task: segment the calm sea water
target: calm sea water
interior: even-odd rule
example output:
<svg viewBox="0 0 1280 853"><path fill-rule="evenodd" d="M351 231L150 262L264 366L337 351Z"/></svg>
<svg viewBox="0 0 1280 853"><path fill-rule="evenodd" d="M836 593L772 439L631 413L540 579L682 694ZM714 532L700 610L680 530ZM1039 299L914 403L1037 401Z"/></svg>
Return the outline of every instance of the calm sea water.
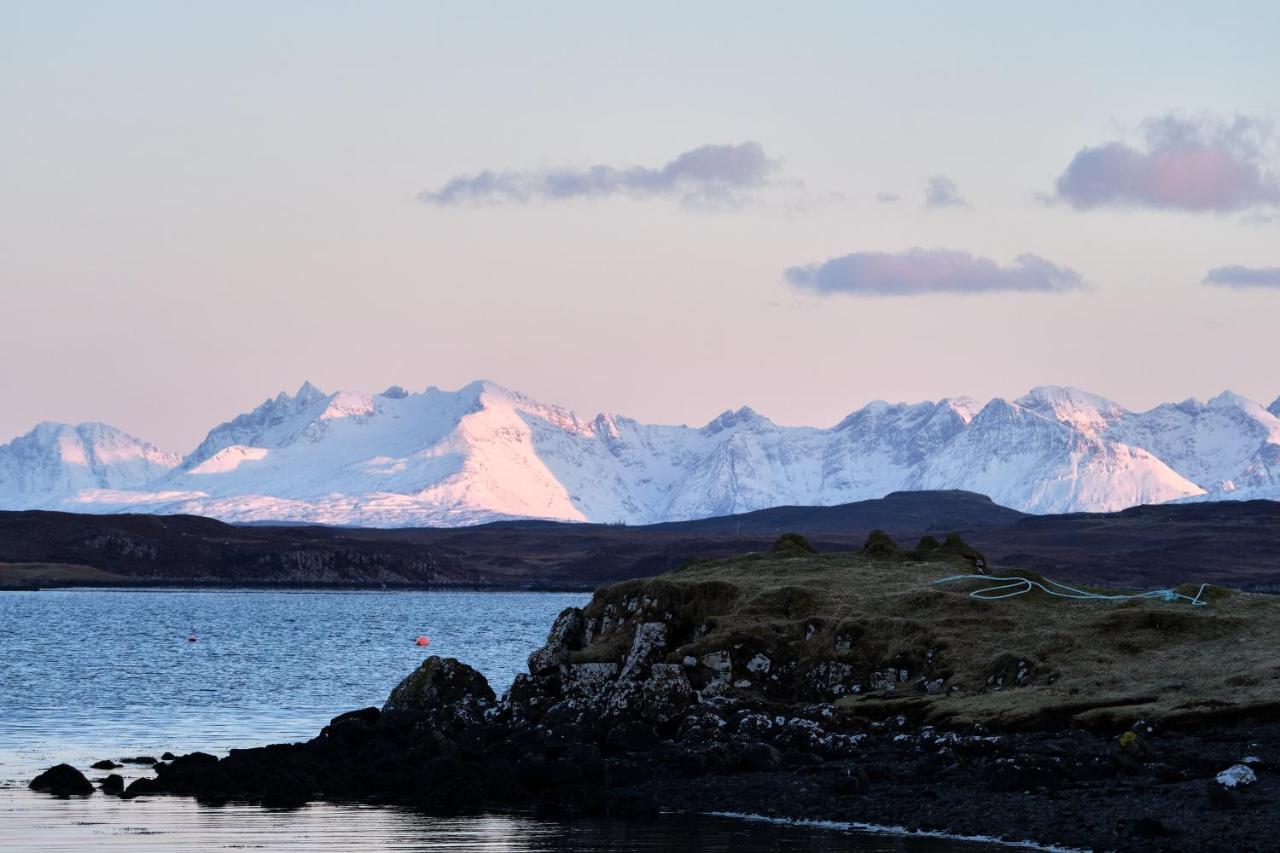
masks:
<svg viewBox="0 0 1280 853"><path fill-rule="evenodd" d="M182 798L145 798L128 802L102 796L65 800L29 792L25 786L37 772L63 760L85 769L96 759L196 750L224 753L232 747L309 739L338 712L381 703L399 680L429 653L457 657L482 671L501 694L562 608L586 602L582 594L535 593L166 590L66 590L0 593L0 850L205 850L230 849L311 850L607 851L718 850L739 852L783 850L936 851L960 844L709 818L667 818L651 823L588 822L566 825L514 816L439 819L400 809L316 804L294 811L276 811L241 805L206 807ZM431 637L428 651L412 645L419 633ZM199 642L186 642L193 629Z"/></svg>

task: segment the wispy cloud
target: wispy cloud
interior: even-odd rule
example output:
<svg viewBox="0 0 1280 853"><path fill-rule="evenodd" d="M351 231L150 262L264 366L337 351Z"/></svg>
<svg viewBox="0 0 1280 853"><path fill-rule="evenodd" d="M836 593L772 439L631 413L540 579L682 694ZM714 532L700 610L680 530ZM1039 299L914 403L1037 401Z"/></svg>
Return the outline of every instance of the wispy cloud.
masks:
<svg viewBox="0 0 1280 853"><path fill-rule="evenodd" d="M891 192L882 192L875 194L876 201L882 204L892 204L900 202L902 197L899 193Z"/></svg>
<svg viewBox="0 0 1280 853"><path fill-rule="evenodd" d="M617 167L598 163L581 168L549 168L529 170L483 171L479 173L455 176L438 188L420 193L417 199L428 204L447 207L469 204L491 205L619 196L640 199L658 197L673 198L690 207L705 208L736 207L750 201L752 192L766 186L780 163L767 157L760 143L749 141L735 145L707 145L682 153L664 165L656 167L635 166Z"/></svg>
<svg viewBox="0 0 1280 853"><path fill-rule="evenodd" d="M967 200L961 196L955 183L950 178L940 175L930 177L925 186L925 205L929 208L969 207Z"/></svg>
<svg viewBox="0 0 1280 853"><path fill-rule="evenodd" d="M1248 267L1237 265L1228 265L1210 270L1203 280L1203 284L1234 288L1280 288L1280 267Z"/></svg>
<svg viewBox="0 0 1280 853"><path fill-rule="evenodd" d="M1241 116L1229 122L1209 116L1190 118L1168 115L1143 122L1141 143L1135 146L1120 140L1080 150L1057 181L1053 198L1079 209L1106 207L1138 207L1205 212L1234 212L1262 206L1280 206L1280 177L1267 166L1276 141L1269 123Z"/></svg>
<svg viewBox="0 0 1280 853"><path fill-rule="evenodd" d="M1081 288L1085 285L1078 273L1031 254L1022 254L1011 264L1002 267L992 260L957 250L915 248L899 253L857 252L823 262L788 268L784 274L786 281L796 287L813 291L821 295L846 294L869 296L888 296L954 293L966 294L1005 291L1030 292L1063 292Z"/></svg>

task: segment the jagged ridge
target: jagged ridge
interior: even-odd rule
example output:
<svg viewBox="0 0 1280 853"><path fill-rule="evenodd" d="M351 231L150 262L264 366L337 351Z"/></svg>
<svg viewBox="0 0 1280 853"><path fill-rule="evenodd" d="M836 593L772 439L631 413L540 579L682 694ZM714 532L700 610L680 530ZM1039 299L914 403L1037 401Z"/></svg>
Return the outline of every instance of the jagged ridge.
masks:
<svg viewBox="0 0 1280 853"><path fill-rule="evenodd" d="M833 505L917 489L968 489L1026 512L1110 511L1135 505L1204 498L1280 498L1280 399L1267 408L1227 391L1205 404L1191 399L1137 414L1103 398L1070 388L1041 387L1014 401L958 398L915 404L872 402L830 428L782 427L747 407L720 415L703 427L650 425L612 414L583 419L567 409L542 404L490 382L475 382L459 390L409 393L395 386L378 395L342 391L328 395L309 383L214 428L194 451L181 460L109 427L43 425L0 449L0 509L55 508L84 512L192 513L238 522L272 520L372 526L434 526L469 524L507 518L546 518L576 521L650 523L726 515L781 505Z"/></svg>

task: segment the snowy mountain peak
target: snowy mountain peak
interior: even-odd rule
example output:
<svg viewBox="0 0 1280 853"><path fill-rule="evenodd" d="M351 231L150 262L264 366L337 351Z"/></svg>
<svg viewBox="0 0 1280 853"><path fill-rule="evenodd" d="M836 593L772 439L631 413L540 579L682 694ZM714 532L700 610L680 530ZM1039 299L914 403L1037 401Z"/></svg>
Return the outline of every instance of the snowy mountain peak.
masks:
<svg viewBox="0 0 1280 853"><path fill-rule="evenodd" d="M1113 424L1130 414L1125 408L1110 400L1072 387L1054 386L1041 386L1033 389L1027 394L1017 399L1016 403L1022 407L1069 425L1073 428L1092 436L1100 435Z"/></svg>
<svg viewBox="0 0 1280 853"><path fill-rule="evenodd" d="M724 431L742 427L753 428L769 428L774 426L771 421L748 406L743 406L736 410L726 410L703 427L702 432L707 435L714 435Z"/></svg>
<svg viewBox="0 0 1280 853"><path fill-rule="evenodd" d="M303 406L312 403L328 396L327 394L318 388L309 381L304 381L294 396L293 399Z"/></svg>
<svg viewBox="0 0 1280 853"><path fill-rule="evenodd" d="M967 397L916 403L869 402L832 428L782 427L748 407L726 411L702 427L653 425L606 413L585 421L569 409L539 402L490 381L477 381L451 392L434 387L413 394L395 385L378 395L346 390L326 394L309 382L213 428L183 461L106 425L45 423L0 448L0 509L61 508L84 512L134 511L194 513L235 521L284 520L371 526L453 525L516 517L644 523L718 515L781 505L836 504L917 489L965 489L989 495L999 503L1031 512L1111 510L1143 503L1209 498L1280 497L1280 399L1269 410L1228 391L1207 403L1191 400L1138 413L1078 389L1043 385L1012 401L996 397L983 405Z"/></svg>
<svg viewBox="0 0 1280 853"><path fill-rule="evenodd" d="M41 508L54 506L65 497L86 490L138 488L165 476L178 464L178 457L109 425L98 423L70 424L43 422L27 433L0 447L0 507Z"/></svg>
<svg viewBox="0 0 1280 853"><path fill-rule="evenodd" d="M1239 409L1248 412L1259 410L1265 411L1260 404L1230 390L1225 390L1208 401L1207 408L1226 409Z"/></svg>
<svg viewBox="0 0 1280 853"><path fill-rule="evenodd" d="M1277 397L1266 410L1278 418L1280 418L1280 397Z"/></svg>

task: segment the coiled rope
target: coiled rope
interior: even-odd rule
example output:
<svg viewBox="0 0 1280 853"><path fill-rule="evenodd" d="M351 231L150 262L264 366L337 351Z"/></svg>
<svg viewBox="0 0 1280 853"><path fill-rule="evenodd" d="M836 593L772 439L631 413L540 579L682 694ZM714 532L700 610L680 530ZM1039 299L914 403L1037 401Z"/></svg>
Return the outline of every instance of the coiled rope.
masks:
<svg viewBox="0 0 1280 853"><path fill-rule="evenodd" d="M964 580L973 580L998 583L994 586L989 586L970 592L969 596L974 599L990 601L1010 598L1025 594L1037 589L1055 597L1079 600L1120 601L1142 599L1159 599L1172 602L1184 599L1194 606L1206 606L1208 602L1201 599L1209 584L1203 582L1194 597L1187 595L1170 588L1130 594L1108 594L1089 592L1047 578L1042 582L1023 577L1012 576L1008 577L972 574L962 574L939 579L933 583L940 584Z"/></svg>

